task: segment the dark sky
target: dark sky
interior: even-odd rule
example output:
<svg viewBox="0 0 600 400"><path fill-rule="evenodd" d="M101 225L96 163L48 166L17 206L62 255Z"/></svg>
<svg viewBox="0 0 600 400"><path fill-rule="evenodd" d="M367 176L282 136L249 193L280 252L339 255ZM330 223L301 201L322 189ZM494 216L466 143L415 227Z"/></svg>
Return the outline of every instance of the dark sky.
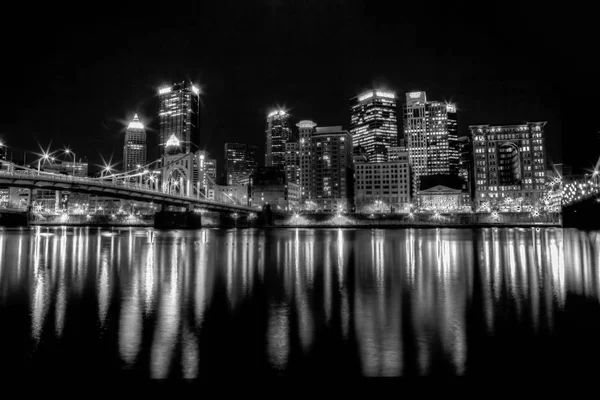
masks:
<svg viewBox="0 0 600 400"><path fill-rule="evenodd" d="M267 112L279 104L289 110L295 120L312 119L320 125L341 125L347 129L349 122L348 99L363 90L380 84L397 91L402 99L404 91L425 90L430 100L452 100L459 106L459 135L466 135L469 124L506 123L546 120L549 158L588 165L598 157L599 131L598 69L594 64L599 38L591 10L549 9L549 3L500 2L496 5L463 5L459 2L415 2L271 0L267 1L218 1L184 5L178 2L163 3L160 9L154 5L74 8L66 6L23 7L14 11L2 27L4 75L0 135L10 146L33 149L52 140L53 149L69 144L80 155L86 155L91 163L100 163L100 154L121 162L124 130L136 111L149 129L149 157L156 157L157 87L190 78L201 87L201 146L215 154L222 172L223 144L227 141L243 141L264 147L264 122Z"/></svg>

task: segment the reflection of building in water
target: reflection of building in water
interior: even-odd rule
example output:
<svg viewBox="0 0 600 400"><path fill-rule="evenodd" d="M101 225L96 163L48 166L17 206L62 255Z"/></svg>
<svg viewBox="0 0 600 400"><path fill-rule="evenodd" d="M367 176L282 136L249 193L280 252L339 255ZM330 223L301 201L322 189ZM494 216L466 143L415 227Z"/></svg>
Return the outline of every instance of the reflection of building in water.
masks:
<svg viewBox="0 0 600 400"><path fill-rule="evenodd" d="M51 230L49 236L44 229L30 232L0 231L0 298L9 305L25 293L30 297L27 323L33 346L58 338L72 337L79 324L67 319L81 311L104 323L105 330L117 326L118 351L125 365L146 368L153 377L181 376L194 379L202 369L203 331L221 329L204 315L213 302L213 290L226 289L227 260L224 256L227 240L238 243L226 250L238 252L231 262L231 289L238 312L246 300L258 295L257 285L269 284L268 317L262 320L266 345L263 356L277 368L286 370L297 351L309 352L316 338L315 331L325 325L325 309L329 314L328 330L344 338L344 324L351 323L349 338L355 337L364 375L400 375L413 371L412 353L418 370L424 374L436 372L439 358L451 360L457 373L463 373L466 364L465 323L467 312L482 314L491 334L503 329L507 318L535 330L552 328L552 318L566 306L567 293L599 301L600 238L597 232L586 233L567 229L484 229L475 232L460 230L413 230L333 231L291 230L276 234L248 231L222 234L211 230L186 234L167 232L156 233L154 243L147 242L145 233L91 232L85 229ZM286 262L278 267L271 262L279 250L279 259ZM83 299L91 295L96 301L89 306ZM252 275L262 268L263 281ZM101 323L92 328L101 333Z"/></svg>

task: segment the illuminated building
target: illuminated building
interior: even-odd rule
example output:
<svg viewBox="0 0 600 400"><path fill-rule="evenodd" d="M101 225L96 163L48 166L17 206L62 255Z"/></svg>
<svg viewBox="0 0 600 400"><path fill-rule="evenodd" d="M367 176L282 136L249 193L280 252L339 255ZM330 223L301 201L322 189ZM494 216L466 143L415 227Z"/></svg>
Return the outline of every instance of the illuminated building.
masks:
<svg viewBox="0 0 600 400"><path fill-rule="evenodd" d="M410 203L410 172L408 158L408 152L398 153L393 161L389 161L377 163L363 162L355 163L354 170L355 182L354 186L356 210L361 212L385 211L390 212L392 208L396 211L407 211Z"/></svg>
<svg viewBox="0 0 600 400"><path fill-rule="evenodd" d="M285 163L286 179L288 183L300 184L300 159L299 142L288 142L285 146L286 151L285 154Z"/></svg>
<svg viewBox="0 0 600 400"><path fill-rule="evenodd" d="M245 205L249 205L250 199L249 184L241 184L239 185L216 185L214 188L214 200L224 203L236 204Z"/></svg>
<svg viewBox="0 0 600 400"><path fill-rule="evenodd" d="M312 184L312 200L317 204L317 210L325 212L349 212L353 201L353 180L352 137L348 131L342 130L342 126L332 126L330 127L317 127L315 133L311 139L311 152L313 173Z"/></svg>
<svg viewBox="0 0 600 400"><path fill-rule="evenodd" d="M456 175L440 174L434 175L425 175L421 176L419 190L417 196L417 204L419 209L424 211L448 213L459 212L467 212L471 211L471 206L470 195L467 189L466 182Z"/></svg>
<svg viewBox="0 0 600 400"><path fill-rule="evenodd" d="M413 194L419 190L420 176L441 174L452 175L457 175L459 168L459 156L457 132L457 110L454 104L431 101L427 101L425 92L411 92L406 94L406 102L403 106L404 122L404 136L409 154L409 158L414 177L413 182Z"/></svg>
<svg viewBox="0 0 600 400"><path fill-rule="evenodd" d="M472 199L474 196L473 173L473 149L471 140L469 136L458 137L459 159L459 169L458 173L459 177L465 181L467 185L467 189Z"/></svg>
<svg viewBox="0 0 600 400"><path fill-rule="evenodd" d="M200 114L199 105L199 89L190 82L182 82L168 87L160 88L158 92L159 96L159 155L162 156L191 153L197 151L200 140L199 133L199 118Z"/></svg>
<svg viewBox="0 0 600 400"><path fill-rule="evenodd" d="M299 148L299 164L300 168L299 177L299 182L302 200L311 199L312 197L312 175L313 171L311 149L312 137L316 131L316 123L309 120L302 120L296 125L299 129L299 140L298 144Z"/></svg>
<svg viewBox="0 0 600 400"><path fill-rule="evenodd" d="M501 204L508 198L518 201L520 206L533 206L543 197L546 190L546 151L544 133L545 122L531 122L515 125L473 125L469 127L473 145L474 174L475 186L475 202L479 205L486 203L492 206Z"/></svg>
<svg viewBox="0 0 600 400"><path fill-rule="evenodd" d="M201 195L201 197L205 197L210 199L214 199L214 189L216 186L217 168L216 159L210 158L207 152L199 149L194 155L193 161L194 165L193 172L193 181Z"/></svg>
<svg viewBox="0 0 600 400"><path fill-rule="evenodd" d="M136 170L137 166L144 166L146 163L146 154L147 150L146 145L146 133L143 125L139 120L136 113L133 120L128 126L126 130L123 154L123 167L124 171L131 171Z"/></svg>
<svg viewBox="0 0 600 400"><path fill-rule="evenodd" d="M286 143L292 140L292 133L289 118L289 114L282 110L278 110L270 113L267 117L266 129L265 166L270 167L278 167L283 170L285 167L285 147Z"/></svg>
<svg viewBox="0 0 600 400"><path fill-rule="evenodd" d="M250 177L258 167L256 158L258 153L257 146L240 143L225 143L225 162L226 184L229 185L248 185L249 183Z"/></svg>
<svg viewBox="0 0 600 400"><path fill-rule="evenodd" d="M397 107L396 96L393 92L376 89L368 91L350 99L350 131L354 146L361 146L365 149L370 162L382 162L387 161L387 148L398 145Z"/></svg>
<svg viewBox="0 0 600 400"><path fill-rule="evenodd" d="M5 144L0 140L0 160L5 161L7 161L7 148Z"/></svg>
<svg viewBox="0 0 600 400"><path fill-rule="evenodd" d="M395 146L388 148L387 155L388 162L389 161L393 161L403 157L407 154L408 149L404 146Z"/></svg>

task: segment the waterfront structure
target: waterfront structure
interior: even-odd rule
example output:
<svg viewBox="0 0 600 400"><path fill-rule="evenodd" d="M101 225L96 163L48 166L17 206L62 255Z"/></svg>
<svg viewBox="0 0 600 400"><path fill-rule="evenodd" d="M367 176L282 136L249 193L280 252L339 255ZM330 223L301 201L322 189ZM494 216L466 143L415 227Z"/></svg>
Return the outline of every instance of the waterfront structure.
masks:
<svg viewBox="0 0 600 400"><path fill-rule="evenodd" d="M458 137L459 159L459 165L458 176L465 181L467 185L467 189L472 199L474 198L473 171L473 150L471 138L468 136Z"/></svg>
<svg viewBox="0 0 600 400"><path fill-rule="evenodd" d="M312 201L316 203L317 210L325 212L347 212L351 210L353 199L353 167L352 152L353 146L352 137L348 131L343 130L341 126L330 126L328 127L317 127L315 132L311 139L311 151L313 171L312 186Z"/></svg>
<svg viewBox="0 0 600 400"><path fill-rule="evenodd" d="M173 85L160 88L158 92L159 96L159 155L163 157L170 155L192 153L197 151L200 142L199 129L200 118L199 101L199 90L195 85L188 81L184 81Z"/></svg>
<svg viewBox="0 0 600 400"><path fill-rule="evenodd" d="M288 183L300 184L300 157L299 142L288 142L285 146L285 163L286 179Z"/></svg>
<svg viewBox="0 0 600 400"><path fill-rule="evenodd" d="M361 162L355 163L354 170L355 183L354 187L356 212L408 212L411 199L410 174L408 156L408 152L397 154L396 160L377 163Z"/></svg>
<svg viewBox="0 0 600 400"><path fill-rule="evenodd" d="M268 114L266 124L265 166L270 167L277 167L283 170L285 167L285 147L286 143L292 140L292 132L289 119L289 114L283 110L277 110Z"/></svg>
<svg viewBox="0 0 600 400"><path fill-rule="evenodd" d="M133 121L129 124L125 134L123 153L123 167L124 171L131 171L135 170L141 166L145 166L147 157L146 131L143 124L140 122L137 114L135 114Z"/></svg>
<svg viewBox="0 0 600 400"><path fill-rule="evenodd" d="M469 212L472 210L471 203L471 198L464 180L458 176L445 174L439 174L435 175L427 175L421 176L419 191L417 195L417 206L420 211L447 213L462 212Z"/></svg>
<svg viewBox="0 0 600 400"><path fill-rule="evenodd" d="M259 167L255 173L251 177L251 206L261 209L268 204L272 210L284 210L288 207L287 200L287 192L285 171L276 165L275 167Z"/></svg>
<svg viewBox="0 0 600 400"><path fill-rule="evenodd" d="M387 161L387 149L398 144L397 104L396 99L396 94L390 91L378 89L370 90L350 99L350 131L354 146L361 146L365 149L369 162L382 162Z"/></svg>
<svg viewBox="0 0 600 400"><path fill-rule="evenodd" d="M544 128L547 121L509 125L471 125L469 128L473 144L475 191L475 202L482 209L493 208L505 202L515 204L524 211L539 206L538 202L543 198L547 189L546 181L547 165L546 150L544 134Z"/></svg>
<svg viewBox="0 0 600 400"><path fill-rule="evenodd" d="M313 170L311 149L312 143L312 137L315 133L317 124L310 120L303 120L297 123L299 140L298 142L299 160L300 171L299 174L299 181L301 196L300 201L310 200L313 196L312 191L312 186Z"/></svg>
<svg viewBox="0 0 600 400"><path fill-rule="evenodd" d="M435 101L427 101L426 95L424 91L406 93L406 102L403 106L404 124L404 136L409 154L409 158L413 174L413 193L419 191L420 176L443 174L448 175L457 175L459 168L459 155L457 131L457 110L454 104Z"/></svg>
<svg viewBox="0 0 600 400"><path fill-rule="evenodd" d="M225 165L226 185L248 185L249 183L250 177L255 171L258 166L257 159L258 148L256 146L243 143L225 143Z"/></svg>

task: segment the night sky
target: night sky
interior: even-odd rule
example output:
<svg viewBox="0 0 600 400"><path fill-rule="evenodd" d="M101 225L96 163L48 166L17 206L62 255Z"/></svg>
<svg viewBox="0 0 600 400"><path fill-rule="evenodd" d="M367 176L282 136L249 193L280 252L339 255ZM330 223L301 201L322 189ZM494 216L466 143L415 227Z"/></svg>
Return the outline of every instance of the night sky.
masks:
<svg viewBox="0 0 600 400"><path fill-rule="evenodd" d="M265 117L269 110L281 105L291 113L294 122L309 118L321 125L349 125L348 99L376 85L396 90L402 100L406 91L425 90L429 100L454 101L459 108L459 135L466 135L470 124L516 123L545 120L549 158L555 162L564 161L589 167L599 154L598 93L600 86L594 61L598 38L592 11L579 10L576 20L570 11L550 9L547 2L537 6L503 2L482 8L457 2L301 1L274 0L251 2L207 2L202 6L177 2L133 7L124 6L74 9L70 6L17 7L1 27L4 42L2 114L0 121L0 136L10 147L36 149L36 140L45 146L52 140L53 150L67 145L94 164L100 164L100 155L121 162L124 130L136 111L149 130L149 159L157 158L157 87L191 78L201 89L201 146L215 155L223 172L223 144L227 141L240 141L258 145L263 155Z"/></svg>

